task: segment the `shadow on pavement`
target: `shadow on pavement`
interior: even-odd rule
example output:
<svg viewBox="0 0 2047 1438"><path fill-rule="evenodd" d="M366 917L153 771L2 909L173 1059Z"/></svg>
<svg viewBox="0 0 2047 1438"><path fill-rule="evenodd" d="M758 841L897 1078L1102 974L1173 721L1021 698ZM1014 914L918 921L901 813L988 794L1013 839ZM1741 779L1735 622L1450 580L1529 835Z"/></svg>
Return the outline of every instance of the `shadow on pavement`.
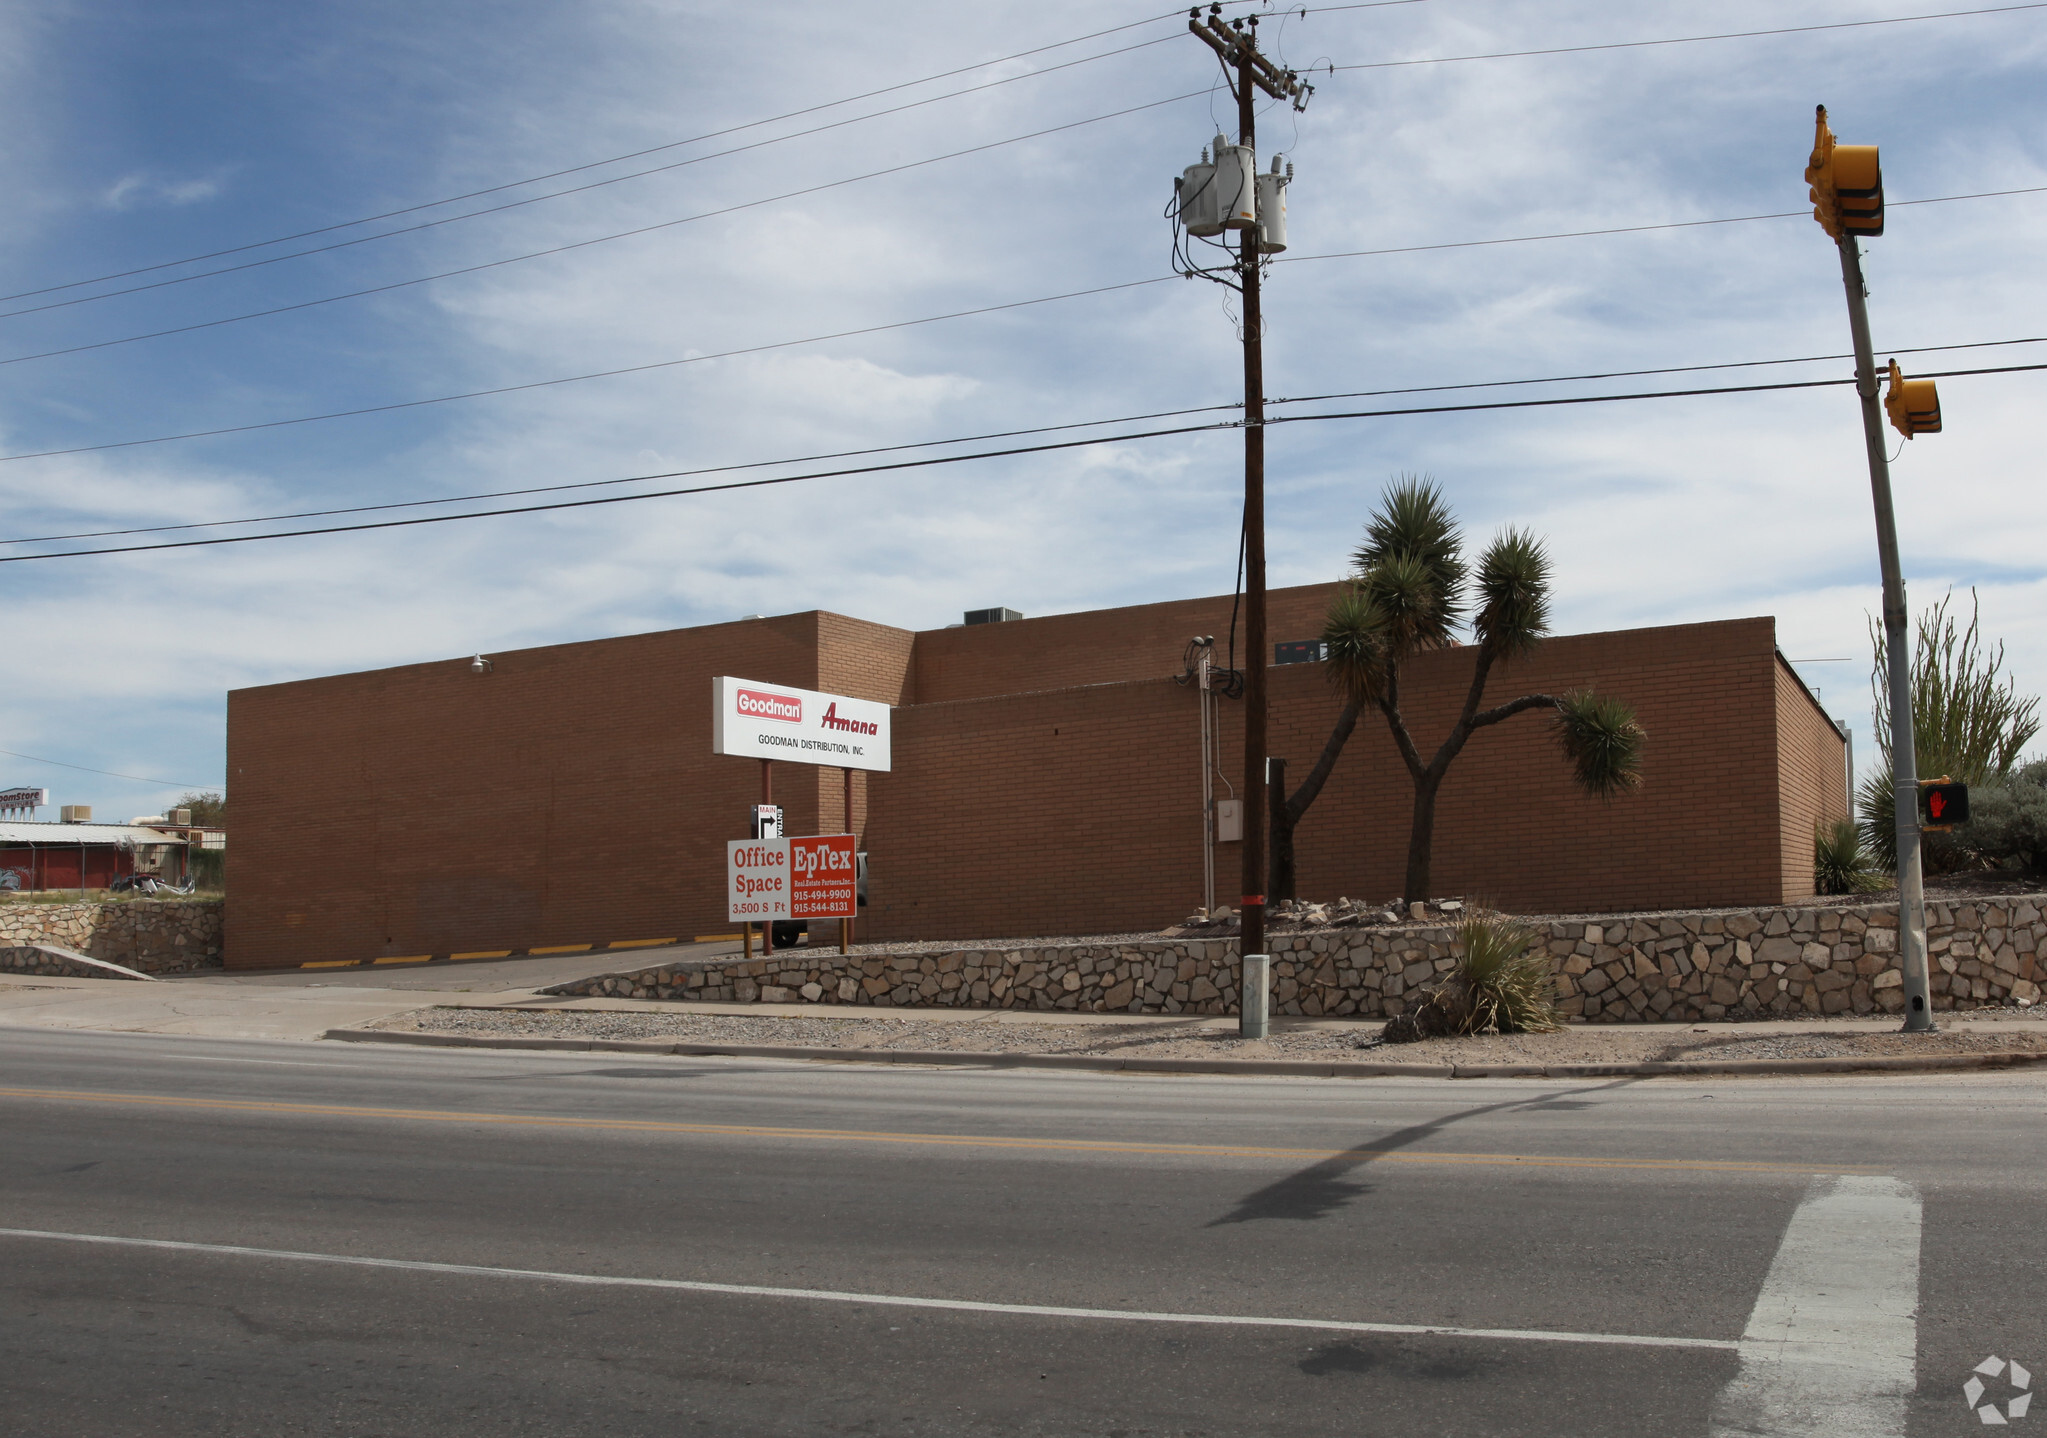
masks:
<svg viewBox="0 0 2047 1438"><path fill-rule="evenodd" d="M1372 1192L1372 1185L1349 1179L1350 1173L1381 1158L1436 1136L1457 1123L1496 1112L1569 1106L1575 1108L1592 1106L1588 1101L1565 1096L1601 1092L1638 1082L1634 1077L1624 1077L1590 1090L1579 1088L1482 1105L1405 1128L1367 1145L1361 1145L1319 1161L1244 1197L1232 1212L1212 1221L1208 1227L1265 1220L1315 1221L1329 1216L1353 1200Z"/></svg>

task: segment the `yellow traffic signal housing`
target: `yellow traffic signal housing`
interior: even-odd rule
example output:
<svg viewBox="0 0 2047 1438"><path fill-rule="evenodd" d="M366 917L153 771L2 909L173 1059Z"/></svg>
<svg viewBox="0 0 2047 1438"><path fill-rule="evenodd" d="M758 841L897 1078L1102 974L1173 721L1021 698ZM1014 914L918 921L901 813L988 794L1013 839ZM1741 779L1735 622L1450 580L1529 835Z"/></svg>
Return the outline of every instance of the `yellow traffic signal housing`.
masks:
<svg viewBox="0 0 2047 1438"><path fill-rule="evenodd" d="M1891 425L1908 438L1920 433L1939 433L1943 427L1936 386L1932 380L1909 380L1904 377L1895 359L1889 365L1889 386L1885 404Z"/></svg>
<svg viewBox="0 0 2047 1438"><path fill-rule="evenodd" d="M1813 216L1836 241L1847 235L1879 236L1883 233L1884 205L1878 146L1839 145L1828 124L1824 105L1817 107L1815 144L1805 175L1815 207Z"/></svg>

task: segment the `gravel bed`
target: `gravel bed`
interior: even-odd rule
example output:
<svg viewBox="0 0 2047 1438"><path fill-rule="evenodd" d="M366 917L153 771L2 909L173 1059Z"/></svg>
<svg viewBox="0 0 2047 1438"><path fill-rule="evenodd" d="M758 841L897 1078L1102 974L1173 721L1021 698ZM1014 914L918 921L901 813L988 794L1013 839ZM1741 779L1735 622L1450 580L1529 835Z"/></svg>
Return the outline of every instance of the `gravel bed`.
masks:
<svg viewBox="0 0 2047 1438"><path fill-rule="evenodd" d="M1148 1024L1011 1022L996 1018L942 1021L913 1018L829 1018L593 1010L526 1010L434 1007L391 1016L368 1027L387 1030L493 1036L687 1040L706 1043L791 1045L823 1048L1186 1058L1299 1058L1418 1063L1599 1063L1683 1060L1805 1058L2047 1051L2047 1024L1997 1030L1951 1021L1934 1036L1805 1026L1781 1032L1757 1032L1756 1026L1572 1026L1557 1033L1439 1039L1396 1045L1376 1043L1377 1023L1275 1030L1263 1041L1245 1041L1210 1018Z"/></svg>
<svg viewBox="0 0 2047 1438"><path fill-rule="evenodd" d="M389 1017L369 1026L377 1029L478 1035L628 1039L678 1039L709 1043L793 1045L853 1049L1104 1055L1108 1056L1323 1057L1354 1051L1362 1035L1376 1032L1376 1026L1275 1034L1265 1041L1246 1043L1227 1030L1201 1031L1198 1017L1166 1025L1013 1023L995 1018L937 1022L917 1019L847 1019L589 1010L528 1011L497 1009L428 1008Z"/></svg>

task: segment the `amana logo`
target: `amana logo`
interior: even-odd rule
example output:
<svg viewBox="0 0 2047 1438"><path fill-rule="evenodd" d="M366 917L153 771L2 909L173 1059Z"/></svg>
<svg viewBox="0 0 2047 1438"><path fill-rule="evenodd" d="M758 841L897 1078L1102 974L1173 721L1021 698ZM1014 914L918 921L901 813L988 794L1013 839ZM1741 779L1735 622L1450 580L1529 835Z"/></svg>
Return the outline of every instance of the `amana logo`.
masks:
<svg viewBox="0 0 2047 1438"><path fill-rule="evenodd" d="M835 731L870 735L878 735L878 727L875 723L852 719L837 715L835 702L828 707L821 721L822 727Z"/></svg>
<svg viewBox="0 0 2047 1438"><path fill-rule="evenodd" d="M737 692L737 710L741 715L794 723L802 723L802 705L800 700L793 697L741 688Z"/></svg>

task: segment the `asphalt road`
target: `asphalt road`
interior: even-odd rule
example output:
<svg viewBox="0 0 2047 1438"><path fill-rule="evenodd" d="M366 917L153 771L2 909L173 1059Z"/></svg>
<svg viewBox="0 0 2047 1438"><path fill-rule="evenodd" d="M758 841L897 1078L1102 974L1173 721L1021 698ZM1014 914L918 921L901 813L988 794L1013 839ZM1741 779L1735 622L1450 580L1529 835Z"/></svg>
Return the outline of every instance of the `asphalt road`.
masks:
<svg viewBox="0 0 2047 1438"><path fill-rule="evenodd" d="M1990 1354L2047 1372L2045 1081L2021 1074L1785 1081L1292 1081L933 1071L658 1057L389 1049L0 1029L0 1428L23 1435L918 1434L1946 1434L1982 1431L1962 1384ZM1981 1401L2016 1397L2003 1368Z"/></svg>

